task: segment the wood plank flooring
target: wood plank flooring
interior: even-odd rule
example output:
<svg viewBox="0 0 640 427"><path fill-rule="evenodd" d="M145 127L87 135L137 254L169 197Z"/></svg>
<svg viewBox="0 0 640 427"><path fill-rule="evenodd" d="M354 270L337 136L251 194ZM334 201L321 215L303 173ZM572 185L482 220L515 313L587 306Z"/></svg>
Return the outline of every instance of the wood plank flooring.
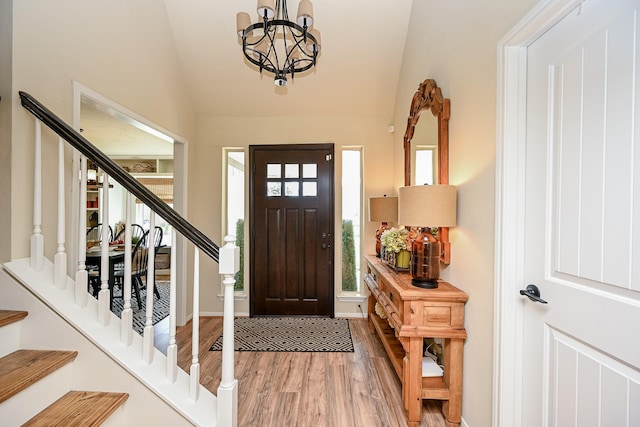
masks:
<svg viewBox="0 0 640 427"><path fill-rule="evenodd" d="M350 353L235 352L235 375L239 382L238 426L246 427L252 426L269 427L323 427L399 427L408 425L402 403L400 383L377 337L369 332L366 320L353 319L349 321L355 351ZM222 318L218 317L200 318L200 342L199 357L202 384L216 395L220 380L221 372L221 352L208 351L212 344L222 332ZM177 330L178 365L188 373L191 362L191 322ZM424 401L421 427L444 427L445 423L441 411L441 401Z"/></svg>

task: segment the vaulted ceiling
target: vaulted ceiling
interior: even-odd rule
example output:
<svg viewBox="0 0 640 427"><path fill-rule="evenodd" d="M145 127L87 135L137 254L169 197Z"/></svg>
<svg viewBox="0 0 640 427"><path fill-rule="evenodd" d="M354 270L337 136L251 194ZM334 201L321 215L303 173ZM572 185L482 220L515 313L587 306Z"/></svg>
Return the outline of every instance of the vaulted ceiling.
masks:
<svg viewBox="0 0 640 427"><path fill-rule="evenodd" d="M276 87L270 74L262 74L244 58L241 47L242 43L236 32L236 14L241 11L249 13L255 23L257 19L256 6L258 0L164 0L177 54L196 114L200 116L289 116L344 115L392 118L396 92L411 9L412 0L375 1L367 0L312 0L314 8L314 26L322 34L322 48L316 69L289 80L287 87ZM101 146L100 140L112 125L118 127L118 135L106 137L107 140L130 140L123 134L128 127L99 121L113 120L115 116L88 109L81 119L82 125L89 132L86 136ZM299 0L289 0L289 18L295 19ZM101 135L94 134L94 129L101 129ZM158 146L150 149L157 154Z"/></svg>
<svg viewBox="0 0 640 427"><path fill-rule="evenodd" d="M241 11L249 13L255 23L257 0L165 0L166 7L178 54L196 111L200 115L236 116L358 114L391 116L404 48L412 0L312 0L314 8L314 27L322 34L322 49L316 69L307 75L296 78L283 88L274 87L272 75L260 74L255 67L245 60L241 50L241 41L236 32L236 14ZM295 19L299 0L290 0L288 6L290 19Z"/></svg>

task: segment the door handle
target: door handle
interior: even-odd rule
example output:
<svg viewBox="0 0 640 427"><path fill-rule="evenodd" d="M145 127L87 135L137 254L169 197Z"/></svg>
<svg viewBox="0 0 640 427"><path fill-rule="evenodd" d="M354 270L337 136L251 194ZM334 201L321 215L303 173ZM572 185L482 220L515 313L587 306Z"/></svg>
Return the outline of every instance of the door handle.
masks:
<svg viewBox="0 0 640 427"><path fill-rule="evenodd" d="M321 245L321 249L324 250L326 250L328 246L326 243L322 243Z"/></svg>
<svg viewBox="0 0 640 427"><path fill-rule="evenodd" d="M525 290L520 290L520 295L522 295L527 296L530 300L544 304L547 304L547 301L543 300L540 296L540 292L537 286L532 284L529 284Z"/></svg>

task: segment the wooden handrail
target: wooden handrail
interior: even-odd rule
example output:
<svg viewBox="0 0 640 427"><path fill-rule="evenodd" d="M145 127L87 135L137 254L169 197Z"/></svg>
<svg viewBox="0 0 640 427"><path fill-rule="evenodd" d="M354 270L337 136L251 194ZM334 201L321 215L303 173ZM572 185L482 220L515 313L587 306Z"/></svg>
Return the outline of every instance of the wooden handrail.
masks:
<svg viewBox="0 0 640 427"><path fill-rule="evenodd" d="M181 233L203 252L215 261L219 263L219 247L208 237L148 189L142 185L126 171L76 131L28 93L21 91L19 93L22 105L36 117L77 150L96 164L112 178L143 202Z"/></svg>

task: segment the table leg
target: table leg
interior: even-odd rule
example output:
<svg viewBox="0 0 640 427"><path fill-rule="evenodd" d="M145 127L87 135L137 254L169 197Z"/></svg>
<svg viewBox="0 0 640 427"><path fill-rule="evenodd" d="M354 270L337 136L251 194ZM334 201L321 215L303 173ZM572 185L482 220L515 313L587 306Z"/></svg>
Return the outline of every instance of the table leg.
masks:
<svg viewBox="0 0 640 427"><path fill-rule="evenodd" d="M444 358L444 380L449 389L449 400L443 402L443 413L447 423L447 427L452 427L459 426L461 421L462 401L462 373L463 351L463 339L445 339Z"/></svg>
<svg viewBox="0 0 640 427"><path fill-rule="evenodd" d="M373 313L375 313L375 306L376 300L373 295L369 295L368 300L368 324L370 332L372 333L376 330L375 329L372 318Z"/></svg>
<svg viewBox="0 0 640 427"><path fill-rule="evenodd" d="M403 395L405 399L405 404L408 414L408 423L410 427L419 427L422 414L422 361L423 337L413 337L409 339L409 347L406 353L403 374Z"/></svg>

